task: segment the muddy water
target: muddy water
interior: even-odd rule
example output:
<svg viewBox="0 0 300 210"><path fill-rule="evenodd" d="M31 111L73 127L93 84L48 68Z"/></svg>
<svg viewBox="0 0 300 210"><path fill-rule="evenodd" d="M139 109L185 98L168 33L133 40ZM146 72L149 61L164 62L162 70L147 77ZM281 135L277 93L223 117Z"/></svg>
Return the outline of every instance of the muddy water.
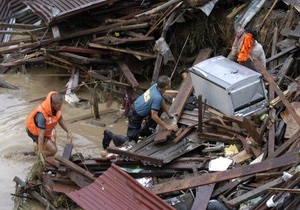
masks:
<svg viewBox="0 0 300 210"><path fill-rule="evenodd" d="M22 153L29 151L33 151L34 145L32 141L27 135L25 131L25 122L28 115L31 111L40 101L30 102L32 100L46 96L49 91L54 90L59 91L64 89L65 85L68 81L68 77L63 78L43 76L43 74L56 73L54 69L47 69L43 66L37 66L28 70L27 74L19 73L0 75L0 78L20 88L19 90L13 90L5 89L0 87L0 117L0 181L1 185L0 192L0 209L14 209L14 204L11 194L15 192L15 183L13 179L16 175L23 180L25 180L32 166L36 160L36 157L30 156L26 156ZM69 121L80 116L92 113L88 103L82 103L78 106L71 105L65 102L63 106L63 116L74 135L74 146L73 153L77 152L82 153L84 157L92 156L93 157L100 157L100 153L103 149L101 143L103 135L103 131L107 128L119 134L124 134L126 129L127 124L126 119L121 119L115 124L110 124L122 114L118 103L114 102L110 108L118 110L116 113L104 116L97 120L93 119L70 123ZM58 138L57 143L58 147L58 151L57 155L61 155L67 142L66 138L66 134L58 125ZM76 93L79 98L90 99L90 95L85 88L82 88ZM43 209L45 208L34 202L29 203L35 209ZM99 122L105 123L107 127L101 127L94 124ZM106 103L98 105L100 110L106 109Z"/></svg>

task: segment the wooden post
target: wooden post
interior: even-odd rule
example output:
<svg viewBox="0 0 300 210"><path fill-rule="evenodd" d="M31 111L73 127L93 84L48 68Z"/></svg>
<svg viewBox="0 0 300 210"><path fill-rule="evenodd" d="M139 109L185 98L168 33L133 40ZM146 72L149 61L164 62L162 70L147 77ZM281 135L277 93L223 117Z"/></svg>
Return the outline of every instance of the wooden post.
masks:
<svg viewBox="0 0 300 210"><path fill-rule="evenodd" d="M203 117L202 112L203 114L202 109L202 95L199 95L198 98L198 130L196 130L200 133L202 133L203 129L202 127L203 123Z"/></svg>

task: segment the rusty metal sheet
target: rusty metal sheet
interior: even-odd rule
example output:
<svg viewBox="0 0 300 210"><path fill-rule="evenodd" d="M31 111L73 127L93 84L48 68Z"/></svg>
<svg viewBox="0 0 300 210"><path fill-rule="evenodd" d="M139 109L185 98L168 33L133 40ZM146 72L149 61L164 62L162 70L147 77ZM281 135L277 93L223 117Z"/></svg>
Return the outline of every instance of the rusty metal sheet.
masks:
<svg viewBox="0 0 300 210"><path fill-rule="evenodd" d="M44 20L47 25L51 23L51 22L55 20L59 20L90 9L117 2L119 0L67 0L63 1L59 0L46 1L42 0L26 0L28 1L24 1L24 2L30 9Z"/></svg>
<svg viewBox="0 0 300 210"><path fill-rule="evenodd" d="M95 181L91 184L77 191L67 193L67 196L77 203L81 208L86 210L93 209L111 210L112 209L134 209L138 210L142 209L147 210L160 210L175 209L169 205L156 195L149 190L145 188L139 183L125 172L121 170L122 169L113 163L110 168L105 172Z"/></svg>
<svg viewBox="0 0 300 210"><path fill-rule="evenodd" d="M194 132L185 137L184 139L176 144L172 140L168 140L162 143L158 143L154 142L155 134L154 134L139 142L132 147L125 151L116 147L111 147L107 148L107 151L118 154L126 160L140 160L144 165L148 165L161 166L165 164L170 162L175 159L190 151L195 149L202 145L203 142L199 140L198 136L196 132Z"/></svg>

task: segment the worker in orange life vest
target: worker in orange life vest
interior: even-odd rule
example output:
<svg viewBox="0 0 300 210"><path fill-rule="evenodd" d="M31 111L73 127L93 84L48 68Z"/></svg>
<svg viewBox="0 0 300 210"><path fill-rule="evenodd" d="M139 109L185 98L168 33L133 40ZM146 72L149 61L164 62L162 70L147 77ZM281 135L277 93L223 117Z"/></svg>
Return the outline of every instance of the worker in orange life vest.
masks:
<svg viewBox="0 0 300 210"><path fill-rule="evenodd" d="M47 96L45 100L32 111L27 119L26 124L26 130L28 134L33 140L37 145L37 152L40 153L42 152L44 156L53 156L56 154L57 150L56 142L56 138L52 136L52 130L53 132L58 122L62 128L67 132L67 138L70 139L71 143L73 138L71 132L68 128L63 118L61 108L63 103L63 99L61 95L54 91L51 91Z"/></svg>
<svg viewBox="0 0 300 210"><path fill-rule="evenodd" d="M265 53L262 46L257 40L257 33L256 31L249 28L245 28L247 29L241 29L236 33L235 38L235 39L232 46L232 50L228 57L229 59L234 60L245 66L254 70L255 70L254 66L249 56L251 54L255 55L264 68L266 68L266 58Z"/></svg>

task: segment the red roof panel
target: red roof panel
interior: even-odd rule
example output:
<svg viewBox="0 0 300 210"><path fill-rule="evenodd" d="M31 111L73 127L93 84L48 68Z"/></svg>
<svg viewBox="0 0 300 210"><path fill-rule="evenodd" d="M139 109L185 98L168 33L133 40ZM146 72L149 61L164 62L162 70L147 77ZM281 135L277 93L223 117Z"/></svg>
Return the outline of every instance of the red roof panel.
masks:
<svg viewBox="0 0 300 210"><path fill-rule="evenodd" d="M159 197L143 186L133 178L121 169L116 165L112 163L111 167L105 172L96 180L91 184L81 189L67 194L67 195L82 208L86 210L94 210L98 209L105 210L112 210L114 209L119 210L123 209L152 210L160 210L175 209L165 202Z"/></svg>

